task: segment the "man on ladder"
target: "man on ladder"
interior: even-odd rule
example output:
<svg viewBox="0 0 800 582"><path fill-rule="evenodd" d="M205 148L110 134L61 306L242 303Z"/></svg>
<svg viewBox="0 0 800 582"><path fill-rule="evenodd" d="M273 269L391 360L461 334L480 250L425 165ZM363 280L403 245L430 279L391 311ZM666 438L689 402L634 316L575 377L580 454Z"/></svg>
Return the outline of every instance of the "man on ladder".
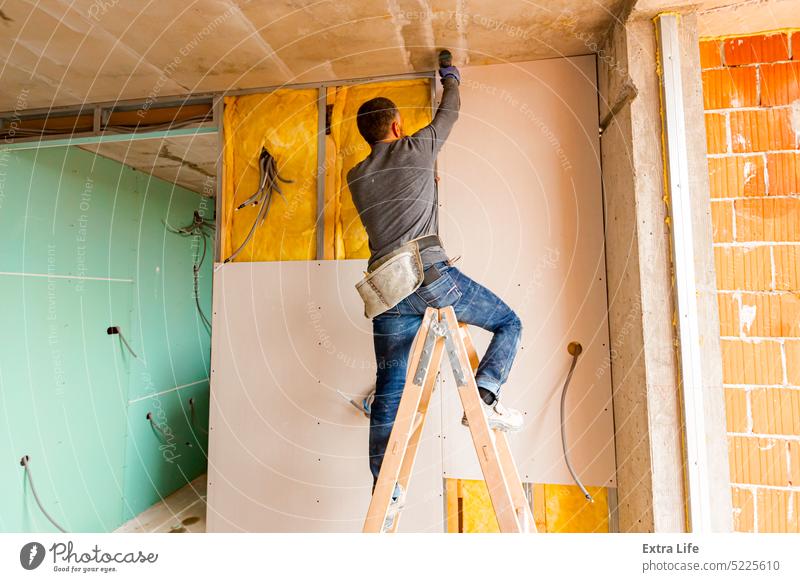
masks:
<svg viewBox="0 0 800 582"><path fill-rule="evenodd" d="M514 311L491 291L464 275L447 256L438 235L438 193L435 172L436 157L458 117L460 74L447 51L440 53L439 72L443 89L441 102L431 123L410 136L404 134L401 114L391 100L379 97L363 103L358 110L357 123L360 133L372 148L369 156L349 171L347 178L354 202L367 232L371 254L366 277L356 286L365 302L365 315L372 318L377 372L375 397L370 410L369 457L375 486L405 386L409 354L426 309L452 307L459 322L480 327L493 333L493 337L477 369L475 379L489 427L496 430L517 431L522 428L522 414L499 403L500 388L506 380L519 347L522 325ZM387 514L386 530L404 503L405 491L396 483ZM465 413L461 424L468 425Z"/></svg>

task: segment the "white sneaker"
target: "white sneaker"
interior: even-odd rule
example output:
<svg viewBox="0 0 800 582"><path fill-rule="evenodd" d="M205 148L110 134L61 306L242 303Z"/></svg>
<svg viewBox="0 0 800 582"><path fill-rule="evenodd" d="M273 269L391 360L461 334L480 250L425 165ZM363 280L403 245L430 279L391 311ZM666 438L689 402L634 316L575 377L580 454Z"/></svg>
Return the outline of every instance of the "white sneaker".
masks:
<svg viewBox="0 0 800 582"><path fill-rule="evenodd" d="M398 484L396 484L383 526L383 530L386 531L390 530L393 526L394 522L396 518L404 507L405 506L406 494L403 488Z"/></svg>
<svg viewBox="0 0 800 582"><path fill-rule="evenodd" d="M481 399L481 404L490 428L508 432L519 432L523 427L523 414L518 410L505 407L496 399L493 405L488 405ZM469 424L465 413L462 417L462 425L468 427Z"/></svg>

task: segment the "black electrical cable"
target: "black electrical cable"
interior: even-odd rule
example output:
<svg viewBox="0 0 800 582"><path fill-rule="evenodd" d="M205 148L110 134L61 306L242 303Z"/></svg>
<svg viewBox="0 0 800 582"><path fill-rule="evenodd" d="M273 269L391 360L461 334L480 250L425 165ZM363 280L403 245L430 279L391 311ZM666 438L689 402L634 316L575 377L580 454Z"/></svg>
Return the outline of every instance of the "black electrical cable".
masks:
<svg viewBox="0 0 800 582"><path fill-rule="evenodd" d="M573 479L588 501L593 502L593 499L580 480L572 466L569 458L566 434L565 417L565 404L567 391L579 357L582 351L582 347L580 343L572 342L568 346L568 351L573 358L570 368L565 381L561 396L560 407L560 425L563 453L566 465Z"/></svg>
<svg viewBox="0 0 800 582"><path fill-rule="evenodd" d="M272 198L270 194L261 199L261 207L259 210L251 228L246 238L235 252L223 262L227 263L233 261L250 241L253 237L258 226L262 222L266 216L270 207Z"/></svg>
<svg viewBox="0 0 800 582"><path fill-rule="evenodd" d="M258 161L259 171L259 186L255 193L248 198L234 210L238 211L252 205L261 205L247 236L241 244L223 263L228 263L234 260L251 240L259 226L265 221L272 201L272 193L277 192L286 202L286 198L278 182L290 183L294 181L286 179L279 175L275 159L264 146L263 147Z"/></svg>
<svg viewBox="0 0 800 582"><path fill-rule="evenodd" d="M193 275L194 295L197 311L208 332L210 333L211 327L211 323L204 313L200 304L199 295L199 272L205 259L207 251L207 240L205 235L202 236L203 244L203 252L199 261L193 265Z"/></svg>
<svg viewBox="0 0 800 582"><path fill-rule="evenodd" d="M263 151L262 154L259 158L259 173L260 175L258 188L255 193L236 208L236 210L240 210L248 206L256 204L259 202L259 198L267 184L269 177L269 173L267 170L268 164L268 160Z"/></svg>
<svg viewBox="0 0 800 582"><path fill-rule="evenodd" d="M199 234L209 235L212 234L204 229L215 230L216 226L212 221L207 220L201 216L199 212L195 210L193 216L193 221L189 225L182 227L174 227L165 221L162 221L170 232L186 237L193 236Z"/></svg>
<svg viewBox="0 0 800 582"><path fill-rule="evenodd" d="M203 434L208 435L208 431L199 426L196 421L196 416L194 399L193 397L188 400L190 408L191 420L192 426L200 430Z"/></svg>
<svg viewBox="0 0 800 582"><path fill-rule="evenodd" d="M131 347L127 341L119 326L112 326L107 328L107 335L118 335L124 346L131 354L133 357L138 359L138 356Z"/></svg>
<svg viewBox="0 0 800 582"><path fill-rule="evenodd" d="M164 221L166 228L171 232L184 237L197 236L202 237L203 243L203 249L199 259L193 263L193 288L196 307L202 323L209 334L211 333L211 322L205 314L200 304L199 293L199 274L206 257L208 242L207 237L211 236L211 231L216 228L213 222L208 221L201 216L198 211L195 210L192 223L183 227L173 227Z"/></svg>
<svg viewBox="0 0 800 582"><path fill-rule="evenodd" d="M154 420L151 412L146 413L146 419L150 422L151 426L157 430L164 438L166 440L168 440L168 436L162 427Z"/></svg>
<svg viewBox="0 0 800 582"><path fill-rule="evenodd" d="M44 507L37 493L33 480L31 471L29 465L30 459L28 455L25 455L21 458L20 465L24 467L27 480L34 498L40 510L50 523L62 533L67 533L67 531L56 522Z"/></svg>
<svg viewBox="0 0 800 582"><path fill-rule="evenodd" d="M131 347L127 341L124 335L120 330L118 333L120 338L128 350L134 357L138 359L138 356Z"/></svg>

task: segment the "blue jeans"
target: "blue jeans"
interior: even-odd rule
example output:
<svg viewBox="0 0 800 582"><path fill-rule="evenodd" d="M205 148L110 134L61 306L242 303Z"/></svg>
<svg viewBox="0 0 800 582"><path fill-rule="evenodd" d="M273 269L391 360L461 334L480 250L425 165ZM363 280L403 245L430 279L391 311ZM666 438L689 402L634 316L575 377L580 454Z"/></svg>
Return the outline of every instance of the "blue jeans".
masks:
<svg viewBox="0 0 800 582"><path fill-rule="evenodd" d="M452 306L459 322L477 326L492 332L493 336L476 372L476 384L499 396L500 388L505 382L519 347L522 327L521 321L513 310L491 291L474 281L446 262L438 262L433 265L441 274L440 278L422 287L404 299L396 306L373 319L373 334L377 368L375 399L371 407L369 444L370 466L374 479L377 479L405 384L407 363L411 347L427 307L441 308ZM444 357L442 364L445 369L450 365Z"/></svg>

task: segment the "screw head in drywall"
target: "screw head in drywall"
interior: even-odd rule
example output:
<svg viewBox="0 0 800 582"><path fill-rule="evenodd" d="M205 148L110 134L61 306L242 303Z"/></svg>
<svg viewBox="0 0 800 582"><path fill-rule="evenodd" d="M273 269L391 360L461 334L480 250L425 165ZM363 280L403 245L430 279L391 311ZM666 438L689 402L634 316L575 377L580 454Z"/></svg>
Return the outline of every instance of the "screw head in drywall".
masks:
<svg viewBox="0 0 800 582"><path fill-rule="evenodd" d="M578 342L569 342L567 349L569 354L573 356L581 355L582 351L582 345Z"/></svg>

